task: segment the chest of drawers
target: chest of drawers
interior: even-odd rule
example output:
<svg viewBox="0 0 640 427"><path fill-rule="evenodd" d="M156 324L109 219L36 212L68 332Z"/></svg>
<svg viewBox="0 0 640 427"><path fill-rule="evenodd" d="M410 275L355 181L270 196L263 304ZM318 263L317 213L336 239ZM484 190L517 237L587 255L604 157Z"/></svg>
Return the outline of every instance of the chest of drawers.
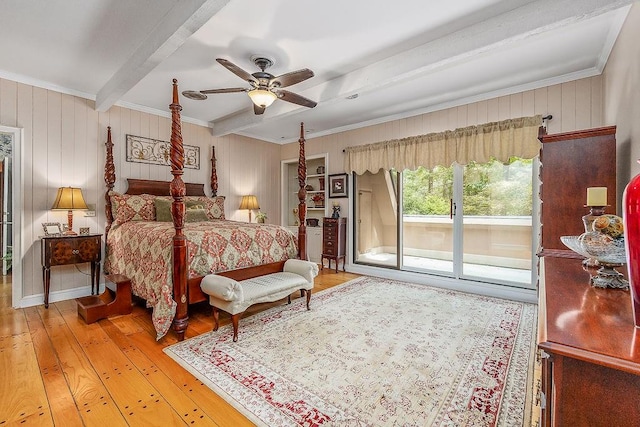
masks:
<svg viewBox="0 0 640 427"><path fill-rule="evenodd" d="M345 269L346 247L346 230L347 218L329 218L325 217L323 220L323 231L321 265L323 269L324 265L324 259L328 259L328 267L331 268L331 260L336 260L336 273L338 269L339 260L342 259L343 265L343 272Z"/></svg>

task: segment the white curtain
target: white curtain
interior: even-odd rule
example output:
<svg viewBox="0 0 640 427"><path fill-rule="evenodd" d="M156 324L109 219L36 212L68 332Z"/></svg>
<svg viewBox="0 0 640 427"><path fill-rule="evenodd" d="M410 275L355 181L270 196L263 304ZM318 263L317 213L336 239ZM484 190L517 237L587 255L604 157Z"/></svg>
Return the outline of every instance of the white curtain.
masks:
<svg viewBox="0 0 640 427"><path fill-rule="evenodd" d="M448 166L455 162L463 164L473 161L481 163L488 162L492 157L506 163L512 157L532 158L538 155L541 144L537 138L539 127L542 123L541 114L531 117L525 117L461 128L454 130L385 141L364 145L345 148L345 171L361 174L367 171L376 173L381 169L387 170L394 169L401 171L406 169L413 170L421 166L430 169L438 165Z"/></svg>

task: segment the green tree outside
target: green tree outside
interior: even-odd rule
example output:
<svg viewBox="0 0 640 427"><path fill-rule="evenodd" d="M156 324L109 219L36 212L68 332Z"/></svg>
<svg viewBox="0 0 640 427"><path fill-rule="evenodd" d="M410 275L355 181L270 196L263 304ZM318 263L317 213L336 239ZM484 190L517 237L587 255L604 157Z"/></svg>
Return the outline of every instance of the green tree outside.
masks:
<svg viewBox="0 0 640 427"><path fill-rule="evenodd" d="M533 189L532 176L532 159L512 158L506 165L494 159L487 163L482 164L473 162L466 165L464 169L463 190L463 215L478 216L532 216L532 193ZM402 175L404 188L403 203L403 212L408 215L449 215L450 201L453 195L453 166L448 167L438 166L431 171L421 167L412 171L405 170Z"/></svg>

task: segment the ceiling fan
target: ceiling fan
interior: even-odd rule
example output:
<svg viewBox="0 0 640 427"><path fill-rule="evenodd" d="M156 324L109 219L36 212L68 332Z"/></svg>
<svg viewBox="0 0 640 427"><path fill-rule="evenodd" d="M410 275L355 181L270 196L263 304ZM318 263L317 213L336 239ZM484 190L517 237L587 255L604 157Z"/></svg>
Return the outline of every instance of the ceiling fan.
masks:
<svg viewBox="0 0 640 427"><path fill-rule="evenodd" d="M217 58L216 61L251 85L247 88L238 87L234 88L213 89L198 91L185 91L181 93L186 97L195 100L202 100L207 99L207 94L243 92L247 92L253 103L255 115L263 114L266 108L272 104L275 99L281 99L285 101L311 108L317 106L316 102L282 88L297 84L314 76L314 72L306 68L276 76L264 71L269 67L273 65L274 61L263 56L255 55L251 58L260 71L251 74L226 59Z"/></svg>

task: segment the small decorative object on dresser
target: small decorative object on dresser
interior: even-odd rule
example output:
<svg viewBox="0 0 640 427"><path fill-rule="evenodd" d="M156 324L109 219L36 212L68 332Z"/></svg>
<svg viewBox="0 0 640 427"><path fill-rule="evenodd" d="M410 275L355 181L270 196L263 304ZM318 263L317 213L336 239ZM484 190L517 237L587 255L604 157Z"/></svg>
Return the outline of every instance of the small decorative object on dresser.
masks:
<svg viewBox="0 0 640 427"><path fill-rule="evenodd" d="M80 227L79 232L80 235L89 235L90 233L90 228L88 227Z"/></svg>
<svg viewBox="0 0 640 427"><path fill-rule="evenodd" d="M607 187L591 187L587 189L587 202L585 206L590 208L589 214L583 216L582 218L586 233L593 231L592 225L597 217L603 215L607 206Z"/></svg>
<svg viewBox="0 0 640 427"><path fill-rule="evenodd" d="M307 218L306 221L307 226L312 227L318 227L319 225L319 219L317 218Z"/></svg>
<svg viewBox="0 0 640 427"><path fill-rule="evenodd" d="M43 230L45 236L57 236L61 235L62 231L61 225L60 223L56 223L50 222L52 223L42 223Z"/></svg>
<svg viewBox="0 0 640 427"><path fill-rule="evenodd" d="M340 216L340 212L341 208L338 202L336 201L333 202L333 208L332 206L333 212L331 218L339 218Z"/></svg>
<svg viewBox="0 0 640 427"><path fill-rule="evenodd" d="M323 220L323 246L321 258L321 270L324 266L324 259L327 258L328 262L328 267L331 268L331 261L332 259L336 261L336 273L338 272L339 260L342 259L343 263L343 271L345 271L346 253L346 226L347 222L346 218L329 218L325 217Z"/></svg>
<svg viewBox="0 0 640 427"><path fill-rule="evenodd" d="M348 181L347 182L348 174L333 174L329 176L329 198L339 198L348 197L348 187L347 189Z"/></svg>

